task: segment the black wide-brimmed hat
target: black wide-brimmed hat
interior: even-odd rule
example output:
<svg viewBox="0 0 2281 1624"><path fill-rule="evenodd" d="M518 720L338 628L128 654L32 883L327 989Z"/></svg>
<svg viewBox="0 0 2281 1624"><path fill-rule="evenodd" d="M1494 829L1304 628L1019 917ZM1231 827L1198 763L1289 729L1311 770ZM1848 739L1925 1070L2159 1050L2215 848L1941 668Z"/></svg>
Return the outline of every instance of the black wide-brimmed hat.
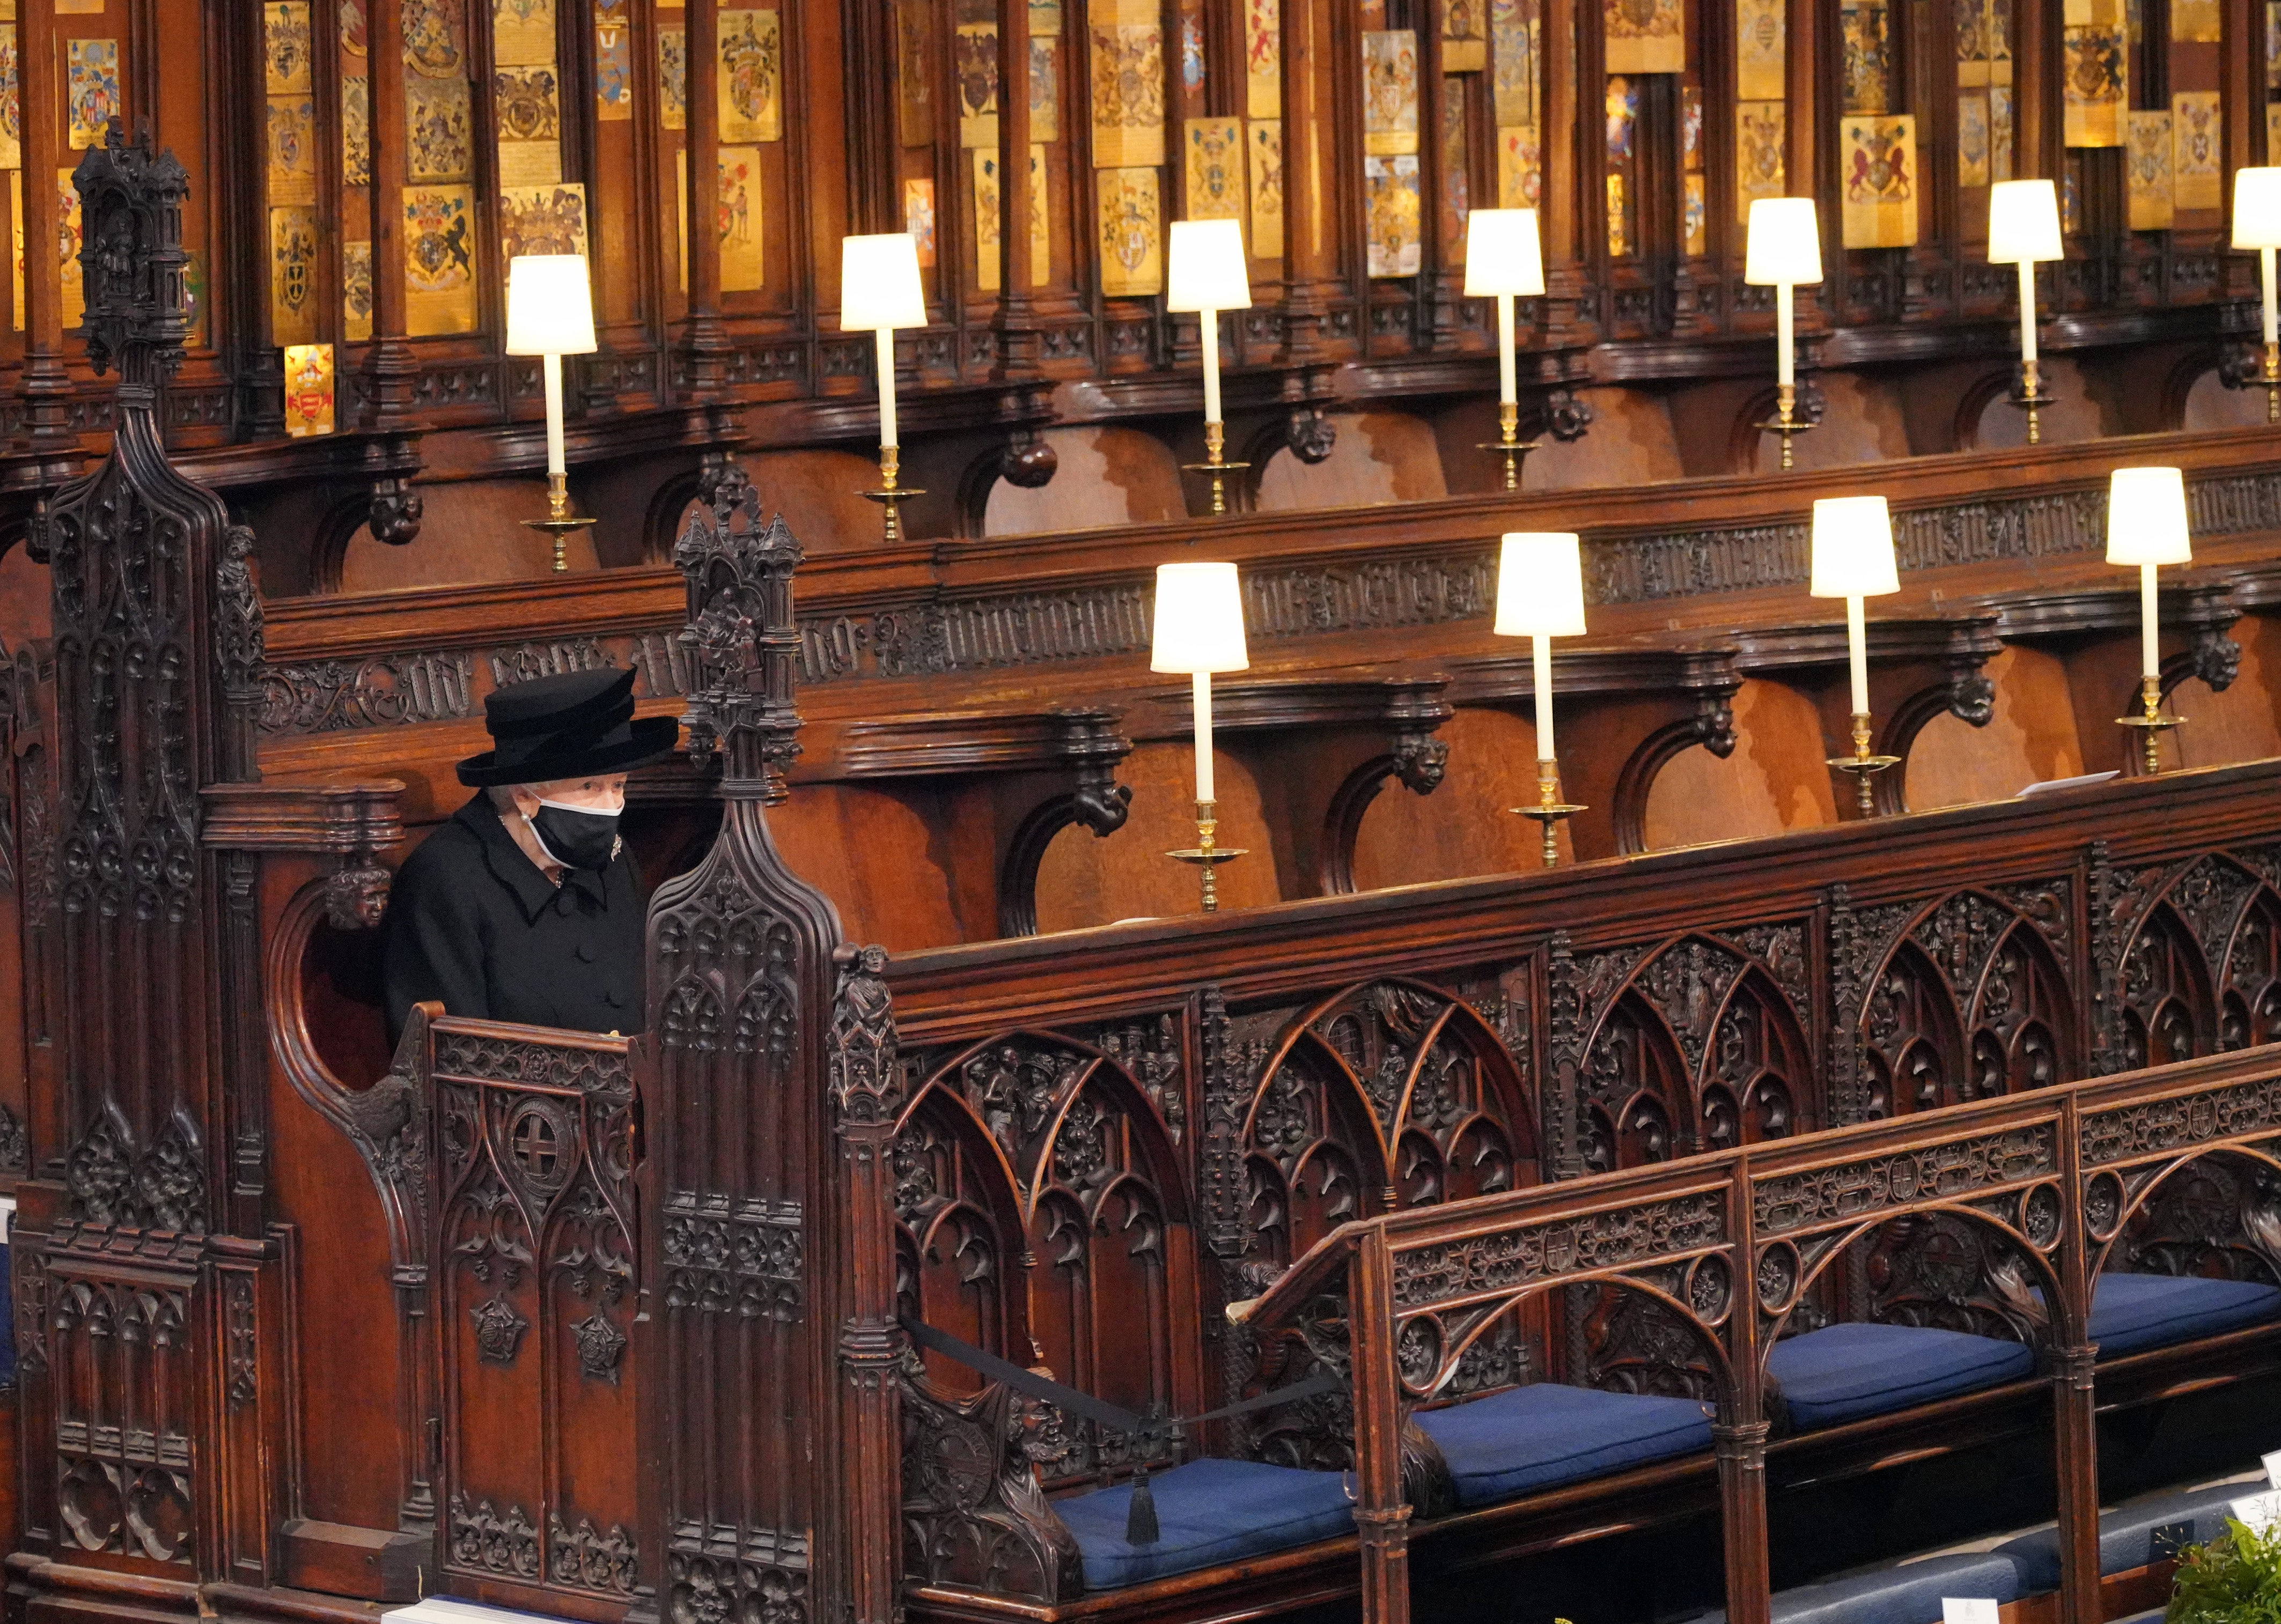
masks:
<svg viewBox="0 0 2281 1624"><path fill-rule="evenodd" d="M669 715L635 720L631 669L600 669L530 680L495 690L485 700L485 723L496 747L458 762L457 774L462 784L476 787L537 783L624 770L671 752L679 739L679 723Z"/></svg>

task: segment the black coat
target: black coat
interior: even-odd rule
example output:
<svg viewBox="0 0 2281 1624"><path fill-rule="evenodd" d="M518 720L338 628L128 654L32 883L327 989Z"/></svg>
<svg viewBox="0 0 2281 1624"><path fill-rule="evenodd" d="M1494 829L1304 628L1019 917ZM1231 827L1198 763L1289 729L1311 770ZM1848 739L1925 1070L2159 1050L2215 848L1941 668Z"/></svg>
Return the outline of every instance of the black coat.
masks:
<svg viewBox="0 0 2281 1624"><path fill-rule="evenodd" d="M396 875L386 916L383 974L391 1043L399 1033L414 1002L437 1000L452 1016L631 1035L643 1031L646 1008L644 939L647 900L634 862L622 848L603 874L573 870L558 889L514 841L487 795L479 793L417 847Z"/></svg>

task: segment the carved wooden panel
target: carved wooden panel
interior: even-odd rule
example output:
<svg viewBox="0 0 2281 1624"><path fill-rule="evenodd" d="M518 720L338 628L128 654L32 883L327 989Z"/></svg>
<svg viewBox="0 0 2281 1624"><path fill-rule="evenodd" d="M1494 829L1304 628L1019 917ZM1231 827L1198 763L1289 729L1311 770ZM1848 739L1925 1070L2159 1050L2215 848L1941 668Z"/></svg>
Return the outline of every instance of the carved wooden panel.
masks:
<svg viewBox="0 0 2281 1624"><path fill-rule="evenodd" d="M438 1566L447 1574L492 1583L622 1599L646 1581L639 1551L631 1326L638 1282L632 1151L636 1097L622 1041L543 1041L492 1025L445 1020L430 1028L437 1146L430 1292L442 1349L443 1516ZM727 1264L731 1249L729 1225L667 1243Z"/></svg>
<svg viewBox="0 0 2281 1624"><path fill-rule="evenodd" d="M1105 1032L1116 1053L1054 1033L1012 1033L939 1060L906 1114L894 1147L901 1296L916 1293L933 1324L1052 1371L1056 1379L1137 1411L1171 1409L1202 1391L1195 1340L1195 1246L1185 1168L1158 1102L1177 1098L1178 1039L1171 1043L1171 1070L1148 1063L1156 1021ZM1073 1418L1039 1414L1025 1447L1048 1481L1075 1481L1125 1465L1126 1441ZM971 1379L934 1358L929 1373L947 1393L970 1389Z"/></svg>

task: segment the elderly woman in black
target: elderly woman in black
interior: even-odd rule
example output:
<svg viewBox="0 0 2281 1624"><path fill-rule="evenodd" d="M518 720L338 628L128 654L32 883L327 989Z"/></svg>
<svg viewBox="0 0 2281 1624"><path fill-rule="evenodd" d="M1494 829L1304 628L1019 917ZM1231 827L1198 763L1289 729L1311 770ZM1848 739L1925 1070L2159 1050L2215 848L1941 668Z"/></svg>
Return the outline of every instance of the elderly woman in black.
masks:
<svg viewBox="0 0 2281 1624"><path fill-rule="evenodd" d="M672 717L634 719L631 670L601 670L538 679L497 690L486 700L486 723L495 748L457 764L460 781L481 791L414 851L396 876L383 949L385 998L392 1041L415 1001L439 1001L449 1015L588 1031L636 1033L644 1027L644 933L647 897L617 831L628 769L670 752L679 734Z"/></svg>

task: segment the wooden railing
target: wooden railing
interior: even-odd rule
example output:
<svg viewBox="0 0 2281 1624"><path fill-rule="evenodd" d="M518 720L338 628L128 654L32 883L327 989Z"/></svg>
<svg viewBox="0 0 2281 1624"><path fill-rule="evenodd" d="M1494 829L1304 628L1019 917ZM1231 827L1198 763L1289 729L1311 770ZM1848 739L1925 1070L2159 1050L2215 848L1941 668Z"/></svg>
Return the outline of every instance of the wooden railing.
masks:
<svg viewBox="0 0 2281 1624"><path fill-rule="evenodd" d="M1036 1347L1059 1379L1127 1407L1191 1413L1262 1373L1218 1326L1220 1312L1351 1218L1384 1218L1400 1236L1457 1198L1523 1192L1527 1203L1600 1202L1607 1192L1699 1190L1728 1176L1697 1153L1793 1156L1787 1137L1892 1117L1898 1143L1934 1108L1972 1102L2040 1121L2060 1084L2273 1041L2281 999L2278 762L2262 762L1679 853L904 955L886 969L911 1085L895 1126L901 1311L1019 1356ZM1531 1333L1537 1374L1589 1386L1610 1354ZM1114 1462L1082 1440L1049 1473L1056 1485L1115 1481ZM1126 1218L1160 1239L1150 1270L1121 1273ZM905 1414L958 1420L917 1380L906 1387ZM1082 1254L1068 1269L1038 1266L1051 1213L1056 1238ZM908 1576L932 1586L977 1589L977 1575L945 1564ZM1308 1461L1334 1461L1347 1442L1308 1435L1293 1446ZM1122 1327L1184 1327L1146 1349ZM923 1471L924 1427L905 1456L906 1476ZM1070 1280L1117 1281L1091 1296Z"/></svg>
<svg viewBox="0 0 2281 1624"><path fill-rule="evenodd" d="M1763 1624L1769 1613L1766 1494L1767 1353L1817 1280L1855 1242L1894 1220L1941 1215L1980 1232L2039 1295L2049 1319L2036 1344L2053 1394L2061 1558L2061 1616L2071 1624L2098 1624L2099 1577L2094 1393L2097 1350L2087 1335L2092 1287L2126 1226L2183 1168L2217 1155L2269 1165L2281 1140L2281 1051L2271 1048L2084 1083L1622 1173L1350 1222L1326 1239L1259 1297L1228 1311L1261 1334L1342 1285L1351 1305L1357 1521L1365 1624L1404 1624L1410 1520L1401 1481L1400 1433L1405 1412L1448 1381L1470 1343L1527 1300L1568 1286L1644 1293L1695 1334L1710 1356L1729 1620Z"/></svg>

